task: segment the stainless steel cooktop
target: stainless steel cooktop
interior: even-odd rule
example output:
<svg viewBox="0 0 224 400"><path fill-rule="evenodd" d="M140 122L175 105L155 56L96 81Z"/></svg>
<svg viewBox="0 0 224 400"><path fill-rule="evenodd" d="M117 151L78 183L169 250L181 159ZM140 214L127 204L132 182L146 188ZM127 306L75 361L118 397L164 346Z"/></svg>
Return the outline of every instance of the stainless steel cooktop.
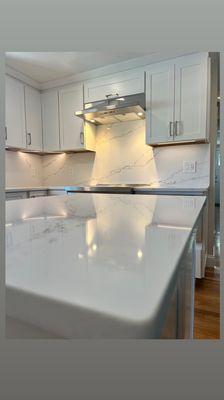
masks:
<svg viewBox="0 0 224 400"><path fill-rule="evenodd" d="M81 192L92 193L108 193L137 194L159 194L172 195L176 194L183 195L207 195L207 188L157 188L153 187L148 184L142 184L136 183L138 184L99 184L91 186L68 186L64 188L67 193Z"/></svg>

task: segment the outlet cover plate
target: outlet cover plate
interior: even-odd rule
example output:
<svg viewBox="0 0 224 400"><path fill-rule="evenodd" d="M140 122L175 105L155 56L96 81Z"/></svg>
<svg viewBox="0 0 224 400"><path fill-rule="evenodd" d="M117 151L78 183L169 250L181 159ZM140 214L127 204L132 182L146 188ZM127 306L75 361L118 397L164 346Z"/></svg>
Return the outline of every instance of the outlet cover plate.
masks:
<svg viewBox="0 0 224 400"><path fill-rule="evenodd" d="M197 162L195 161L183 161L183 173L196 173L196 166Z"/></svg>

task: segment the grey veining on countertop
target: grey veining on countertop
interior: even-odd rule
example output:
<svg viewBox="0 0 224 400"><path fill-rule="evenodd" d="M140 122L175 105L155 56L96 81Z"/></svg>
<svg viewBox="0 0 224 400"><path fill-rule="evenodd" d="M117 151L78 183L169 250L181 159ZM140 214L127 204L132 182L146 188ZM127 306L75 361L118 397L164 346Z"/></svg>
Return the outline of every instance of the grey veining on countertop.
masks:
<svg viewBox="0 0 224 400"><path fill-rule="evenodd" d="M83 337L83 328L91 336L98 336L99 325L95 319L106 322L102 327L106 336L112 332L112 327L126 330L130 332L155 329L162 311L167 305L167 298L174 283L178 267L195 224L199 217L205 201L205 196L159 196L90 194L78 193L74 196L55 196L11 201L6 204L6 287L7 297L6 306L8 315L26 321L49 331L55 332L64 337Z"/></svg>

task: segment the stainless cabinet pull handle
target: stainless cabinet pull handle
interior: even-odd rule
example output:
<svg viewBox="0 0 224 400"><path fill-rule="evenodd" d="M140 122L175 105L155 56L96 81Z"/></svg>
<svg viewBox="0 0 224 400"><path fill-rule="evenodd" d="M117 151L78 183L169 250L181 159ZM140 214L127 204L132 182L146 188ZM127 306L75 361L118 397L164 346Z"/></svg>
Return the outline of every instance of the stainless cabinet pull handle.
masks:
<svg viewBox="0 0 224 400"><path fill-rule="evenodd" d="M80 142L83 146L84 144L84 132L80 132Z"/></svg>
<svg viewBox="0 0 224 400"><path fill-rule="evenodd" d="M31 133L27 133L27 145L31 145Z"/></svg>
<svg viewBox="0 0 224 400"><path fill-rule="evenodd" d="M172 121L170 121L169 124L169 136L172 137L173 137L173 125L174 125Z"/></svg>
<svg viewBox="0 0 224 400"><path fill-rule="evenodd" d="M119 94L117 93L113 93L115 94L112 93L110 94L108 94L104 96L108 99L111 98L115 98L119 96Z"/></svg>
<svg viewBox="0 0 224 400"><path fill-rule="evenodd" d="M5 126L5 141L7 141L7 126Z"/></svg>
<svg viewBox="0 0 224 400"><path fill-rule="evenodd" d="M175 121L175 135L177 136L181 134L182 132L181 133L182 127L181 129L182 126L181 121Z"/></svg>

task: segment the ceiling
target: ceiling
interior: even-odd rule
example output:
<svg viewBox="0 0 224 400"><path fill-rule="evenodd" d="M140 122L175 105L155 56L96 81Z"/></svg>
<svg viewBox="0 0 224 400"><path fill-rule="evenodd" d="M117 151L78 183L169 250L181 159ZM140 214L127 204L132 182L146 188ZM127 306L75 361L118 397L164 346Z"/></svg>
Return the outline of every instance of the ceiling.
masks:
<svg viewBox="0 0 224 400"><path fill-rule="evenodd" d="M143 56L150 53L125 52L127 53L111 52L6 52L6 65L26 75L41 84L52 80L64 78L74 74L88 71L96 68L103 67L107 65L114 64Z"/></svg>

